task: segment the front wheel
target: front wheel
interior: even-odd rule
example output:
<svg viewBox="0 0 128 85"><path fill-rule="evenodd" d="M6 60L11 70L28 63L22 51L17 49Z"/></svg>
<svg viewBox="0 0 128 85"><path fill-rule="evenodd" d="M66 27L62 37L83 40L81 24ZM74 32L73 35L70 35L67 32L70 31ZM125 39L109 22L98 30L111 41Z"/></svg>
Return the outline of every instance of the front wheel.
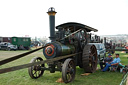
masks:
<svg viewBox="0 0 128 85"><path fill-rule="evenodd" d="M44 70L41 69L41 67L45 67L44 64L38 64L40 65L33 66L28 68L28 72L30 76L32 79L36 79L43 75L44 71ZM32 63L42 61L44 60L40 57L35 57L29 62Z"/></svg>
<svg viewBox="0 0 128 85"><path fill-rule="evenodd" d="M68 83L74 80L76 71L76 68L75 63L73 59L69 58L70 59L66 59L63 65L62 70L62 78L65 83Z"/></svg>

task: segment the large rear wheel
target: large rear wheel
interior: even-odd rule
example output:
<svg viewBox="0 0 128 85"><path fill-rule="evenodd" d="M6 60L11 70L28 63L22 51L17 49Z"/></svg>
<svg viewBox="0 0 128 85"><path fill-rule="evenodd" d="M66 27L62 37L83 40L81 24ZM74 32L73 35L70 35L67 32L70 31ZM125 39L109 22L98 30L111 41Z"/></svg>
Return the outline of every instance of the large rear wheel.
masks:
<svg viewBox="0 0 128 85"><path fill-rule="evenodd" d="M97 57L97 50L95 46L96 45L88 45L88 44L84 46L82 58L83 68L85 72L92 73L96 71L98 58Z"/></svg>

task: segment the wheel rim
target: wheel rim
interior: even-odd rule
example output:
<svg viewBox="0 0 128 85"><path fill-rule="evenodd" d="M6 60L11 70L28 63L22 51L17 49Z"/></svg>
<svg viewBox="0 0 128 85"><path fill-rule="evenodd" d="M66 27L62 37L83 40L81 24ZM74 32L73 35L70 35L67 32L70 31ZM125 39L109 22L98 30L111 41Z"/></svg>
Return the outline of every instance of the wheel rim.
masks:
<svg viewBox="0 0 128 85"><path fill-rule="evenodd" d="M66 76L67 76L67 80L70 82L74 76L75 70L74 72L75 68L74 70L74 65L73 61L70 61L68 66Z"/></svg>
<svg viewBox="0 0 128 85"><path fill-rule="evenodd" d="M75 76L76 69L75 65L74 60L70 59L67 59L64 63L63 67L62 68L62 78L65 83L68 83L74 80Z"/></svg>
<svg viewBox="0 0 128 85"><path fill-rule="evenodd" d="M29 67L28 71L31 78L36 79L40 77L44 72L45 71L40 68L45 66L43 65L45 64L40 64L35 66ZM39 57L34 57L36 58L32 59L31 63L36 62L43 61L43 59Z"/></svg>
<svg viewBox="0 0 128 85"><path fill-rule="evenodd" d="M97 63L97 52L95 51L97 51L94 46L93 44L90 49L91 52L89 54L89 65L92 72L96 69Z"/></svg>

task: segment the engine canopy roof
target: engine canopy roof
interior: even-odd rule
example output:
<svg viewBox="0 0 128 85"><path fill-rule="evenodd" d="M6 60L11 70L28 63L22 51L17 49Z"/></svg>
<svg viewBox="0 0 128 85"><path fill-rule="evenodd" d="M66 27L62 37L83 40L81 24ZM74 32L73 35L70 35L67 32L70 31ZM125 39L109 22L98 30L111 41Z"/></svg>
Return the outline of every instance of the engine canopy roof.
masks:
<svg viewBox="0 0 128 85"><path fill-rule="evenodd" d="M67 22L69 23L64 23L57 26L56 25L56 29L60 29L58 28L63 29L68 29L72 31L72 32L80 29L84 29L88 32L94 31L95 32L99 31L98 30L83 24L74 22ZM75 30L74 31L74 29L75 29Z"/></svg>

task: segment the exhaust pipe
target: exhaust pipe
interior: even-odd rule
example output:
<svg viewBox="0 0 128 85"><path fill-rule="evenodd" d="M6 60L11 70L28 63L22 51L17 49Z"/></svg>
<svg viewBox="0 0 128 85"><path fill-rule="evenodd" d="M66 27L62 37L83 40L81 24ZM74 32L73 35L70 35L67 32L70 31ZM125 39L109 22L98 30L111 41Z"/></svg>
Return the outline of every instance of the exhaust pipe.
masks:
<svg viewBox="0 0 128 85"><path fill-rule="evenodd" d="M50 37L49 37L52 43L53 42L55 41L55 14L58 13L54 11L56 10L52 7L50 9L49 7L47 14L48 12L49 17L49 21L50 31Z"/></svg>

